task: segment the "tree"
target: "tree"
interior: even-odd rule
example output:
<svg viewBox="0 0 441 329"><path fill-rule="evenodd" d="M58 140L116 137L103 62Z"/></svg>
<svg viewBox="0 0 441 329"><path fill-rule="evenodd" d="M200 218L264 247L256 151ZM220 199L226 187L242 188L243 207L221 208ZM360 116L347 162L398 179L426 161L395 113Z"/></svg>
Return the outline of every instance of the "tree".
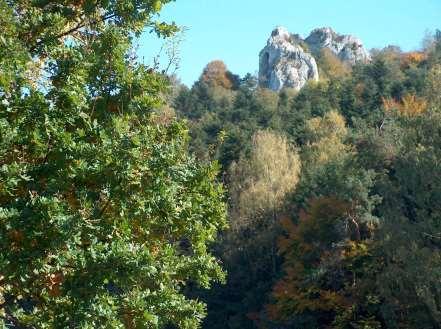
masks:
<svg viewBox="0 0 441 329"><path fill-rule="evenodd" d="M413 94L407 94L398 102L393 99L383 99L384 106L386 111L391 111L396 110L400 115L409 116L415 116L420 115L427 110L427 101L423 98L418 97Z"/></svg>
<svg viewBox="0 0 441 329"><path fill-rule="evenodd" d="M441 63L431 68L428 73L426 91L427 98L431 107L435 108L441 108L441 92L440 94L441 86Z"/></svg>
<svg viewBox="0 0 441 329"><path fill-rule="evenodd" d="M298 181L301 167L299 157L295 150L290 146L286 138L267 131L259 131L253 137L251 154L249 159L242 158L238 163L233 163L231 169L231 179L230 189L231 197L234 202L231 209L233 221L232 228L246 226L261 214L269 211L274 212L280 207L285 197L288 193L293 191Z"/></svg>
<svg viewBox="0 0 441 329"><path fill-rule="evenodd" d="M174 33L177 27L152 19L169 0L104 1L4 1L0 2L0 43L0 168L0 326L27 328L161 328L171 324L183 328L197 328L205 313L204 304L186 298L182 291L188 282L208 288L213 280L221 280L224 275L216 259L208 252L207 244L214 240L217 231L225 226L225 211L221 186L215 182L217 171L214 165L201 165L187 153L188 138L186 126L170 118L165 120L154 110L161 107L167 88L167 79L134 60L131 55L132 38L147 26L164 38Z"/></svg>
<svg viewBox="0 0 441 329"><path fill-rule="evenodd" d="M380 198L371 192L374 183L375 173L364 169L358 161L356 150L348 141L348 129L342 116L337 111L330 111L322 117L313 118L307 121L305 136L306 142L301 151L303 170L295 192L288 202L294 205L289 215L284 218L282 223L284 231L279 239L279 252L283 257L282 266L283 276L274 283L272 299L266 309L267 318L261 326L316 328L348 328L350 323L353 327L369 321L371 328L379 328L379 323L375 317L378 312L378 306L373 309L365 295L370 294L376 297L376 291L371 287L378 265L372 258L372 234L376 220L372 213Z"/></svg>
<svg viewBox="0 0 441 329"><path fill-rule="evenodd" d="M206 83L210 84L214 86L218 86L222 87L226 89L233 89L237 88L239 80L237 76L232 74L227 68L224 62L219 60L215 60L207 64L203 71L202 76L201 74L200 80Z"/></svg>
<svg viewBox="0 0 441 329"><path fill-rule="evenodd" d="M276 247L273 235L277 233L279 216L286 196L294 191L299 179L301 165L299 156L296 151L288 142L287 138L268 131L258 131L253 136L251 153L249 158L242 156L238 163L232 163L230 170L229 184L230 200L230 220L231 232L226 234L226 239L230 241L230 246L228 253L234 254L234 248L230 247L238 243L244 246L253 246L266 249L265 253L268 257L271 270L276 272Z"/></svg>
<svg viewBox="0 0 441 329"><path fill-rule="evenodd" d="M203 325L207 328L251 329L258 328L439 328L440 306L439 276L440 272L439 177L439 95L441 38L435 35L426 50L406 53L394 45L372 52L372 61L347 68L333 55L324 51L317 59L321 70L328 74L322 82L305 86L301 91L284 90L279 94L257 87L255 78L248 74L233 91L202 78L178 98L176 111L191 121L192 147L201 159L218 158L225 172L222 176L230 193L230 221L233 229L222 234L215 247L229 273L228 283L202 295L207 301L209 314ZM284 154L276 137L281 135L299 148L291 152L301 158L302 168L295 183L278 166L279 154ZM272 133L262 152L256 145L256 138L263 131Z"/></svg>
<svg viewBox="0 0 441 329"><path fill-rule="evenodd" d="M411 52L403 54L401 59L401 63L402 67L407 68L411 67L412 66L416 66L420 64L424 61L427 60L427 55L423 52L418 52L414 51L416 52Z"/></svg>
<svg viewBox="0 0 441 329"><path fill-rule="evenodd" d="M327 48L323 48L319 53L317 58L318 60L318 65L321 71L320 73L320 77L331 78L342 78L350 72L350 67L345 63L341 60L331 50Z"/></svg>
<svg viewBox="0 0 441 329"><path fill-rule="evenodd" d="M428 61L430 66L433 66L437 64L441 64L441 32L438 28L433 35L431 37L429 42L428 43L428 47L426 47L426 51L428 54Z"/></svg>
<svg viewBox="0 0 441 329"><path fill-rule="evenodd" d="M381 182L381 190L384 200L379 210L382 219L380 228L376 238L379 248L378 257L381 257L384 266L378 277L378 288L385 302L381 310L387 327L439 328L441 321L441 310L439 304L441 293L439 282L441 267L441 244L439 220L441 212L440 204L441 192L440 187L441 177L439 168L441 155L440 149L441 141L438 132L441 126L440 110L435 108L417 116L403 116L391 113L392 117L384 134L393 136L397 150L389 171L388 178Z"/></svg>
<svg viewBox="0 0 441 329"><path fill-rule="evenodd" d="M349 152L350 148L344 144L344 139L348 132L345 120L337 111L330 111L322 117L316 117L307 121L305 134L308 142L306 146L305 159L313 165L320 165L326 163L343 156Z"/></svg>
<svg viewBox="0 0 441 329"><path fill-rule="evenodd" d="M279 262L276 250L276 238L279 228L278 221L283 208L284 198L295 189L300 173L300 163L298 154L285 137L270 131L258 131L253 136L250 154L243 153L239 161L232 164L228 175L230 200L230 229L222 235L222 240L218 247L221 256L229 273L227 284L206 295L208 302L209 314L205 323L206 328L254 328L253 322L256 314L261 310L262 304L267 298L278 270Z"/></svg>
<svg viewBox="0 0 441 329"><path fill-rule="evenodd" d="M329 269L336 262L340 261L333 251L338 248L335 244L341 242L341 231L339 227L349 209L349 205L335 198L321 198L315 200L311 200L308 209L308 213L301 212L298 225L294 226L290 219L285 219L283 223L288 236L280 239L279 244L280 251L285 255L284 271L286 275L275 285L273 293L276 303L268 307L270 318L279 321L290 321L294 314L313 313L317 319L317 324L325 324L327 313L340 307L345 303L344 293L338 291L345 285L341 284L336 285L331 282L334 278ZM325 315L318 313L323 311Z"/></svg>

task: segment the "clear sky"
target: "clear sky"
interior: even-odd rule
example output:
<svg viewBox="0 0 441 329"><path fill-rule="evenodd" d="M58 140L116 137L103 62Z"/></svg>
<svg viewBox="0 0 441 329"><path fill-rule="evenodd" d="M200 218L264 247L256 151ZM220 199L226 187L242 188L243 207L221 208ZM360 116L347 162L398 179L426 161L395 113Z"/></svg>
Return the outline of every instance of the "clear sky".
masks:
<svg viewBox="0 0 441 329"><path fill-rule="evenodd" d="M180 67L177 74L181 81L190 86L199 76L204 66L213 59L222 59L234 74L256 73L258 69L258 53L264 47L272 29L279 25L287 27L290 32L299 34L306 37L313 28L327 26L332 27L337 33L352 34L360 38L368 49L384 47L391 44L400 46L405 51L418 49L426 32L441 28L441 0L264 0L178 0L165 6L161 14L161 20L174 21L179 25L187 27L185 38L180 46ZM145 33L139 41L138 54L146 63L150 63L154 55L158 53L161 43L151 34Z"/></svg>

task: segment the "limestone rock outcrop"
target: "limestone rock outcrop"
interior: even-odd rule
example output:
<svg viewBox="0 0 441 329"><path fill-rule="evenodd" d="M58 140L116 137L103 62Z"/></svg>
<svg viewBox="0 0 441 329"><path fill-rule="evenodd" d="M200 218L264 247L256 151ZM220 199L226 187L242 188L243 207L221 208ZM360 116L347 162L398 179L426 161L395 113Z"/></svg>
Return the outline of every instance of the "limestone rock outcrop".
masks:
<svg viewBox="0 0 441 329"><path fill-rule="evenodd" d="M366 62L370 60L370 56L368 52L364 47L360 39L351 35L342 35L338 34L328 27L323 28L319 28L312 31L308 37L304 40L310 50L314 53L320 52L321 49L327 48L330 50L343 61L353 65L358 62Z"/></svg>
<svg viewBox="0 0 441 329"><path fill-rule="evenodd" d="M277 91L285 87L293 88L299 90L305 85L308 80L318 80L318 70L316 62L313 56L305 51L296 41L294 37L284 27L277 27L272 33L264 49L260 52L259 75L259 82L260 86Z"/></svg>
<svg viewBox="0 0 441 329"><path fill-rule="evenodd" d="M292 88L299 91L309 80L318 81L319 77L318 69L316 61L314 57L319 55L322 49L328 49L344 62L350 65L353 65L358 62L366 62L370 60L369 52L364 48L362 42L356 37L349 35L341 35L336 33L330 28L321 28L313 30L307 38L303 40L299 35L289 33L286 28L278 27L272 31L272 32L267 44L259 55L259 85L264 88L268 88L278 92L283 88Z"/></svg>

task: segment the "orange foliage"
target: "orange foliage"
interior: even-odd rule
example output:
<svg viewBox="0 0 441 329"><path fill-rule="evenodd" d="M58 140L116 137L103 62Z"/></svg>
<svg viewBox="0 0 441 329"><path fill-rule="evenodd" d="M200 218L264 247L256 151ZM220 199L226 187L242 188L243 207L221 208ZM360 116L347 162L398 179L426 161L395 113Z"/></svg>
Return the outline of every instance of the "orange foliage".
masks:
<svg viewBox="0 0 441 329"><path fill-rule="evenodd" d="M296 237L297 233L296 227L297 229L297 227L289 217L283 217L280 219L280 223L282 227L285 231L287 235L288 236L284 238L280 238L279 241L278 245L279 249L282 253L286 252L291 245L291 240Z"/></svg>
<svg viewBox="0 0 441 329"><path fill-rule="evenodd" d="M11 231L10 230L9 235L10 239L14 242L12 243L19 243L23 241L24 237L24 235L22 231L16 230L15 229Z"/></svg>
<svg viewBox="0 0 441 329"><path fill-rule="evenodd" d="M109 100L107 103L107 111L111 112L112 113L119 113L120 111L120 104L112 100Z"/></svg>
<svg viewBox="0 0 441 329"><path fill-rule="evenodd" d="M11 241L11 249L15 251L19 250L23 243L24 237L24 236L23 232L19 230L13 229L8 233L10 241Z"/></svg>
<svg viewBox="0 0 441 329"><path fill-rule="evenodd" d="M70 207L72 208L70 209L77 209L80 207L80 203L75 194L75 192L74 190L70 190L70 191L66 193L65 198L65 199Z"/></svg>
<svg viewBox="0 0 441 329"><path fill-rule="evenodd" d="M413 94L407 94L399 101L392 98L387 99L383 98L383 105L386 112L397 111L400 115L411 117L419 115L423 113L427 110L428 104L426 100Z"/></svg>
<svg viewBox="0 0 441 329"><path fill-rule="evenodd" d="M363 93L365 92L366 86L363 82L360 82L355 85L354 91L357 99L362 97Z"/></svg>
<svg viewBox="0 0 441 329"><path fill-rule="evenodd" d="M234 81L233 76L227 69L225 63L219 60L216 60L211 62L205 67L201 76L201 80L205 82L216 86L220 86L226 89L232 89L234 85Z"/></svg>
<svg viewBox="0 0 441 329"><path fill-rule="evenodd" d="M360 303L357 292L361 287L357 280L356 271L363 271L363 262L370 257L370 245L368 240L351 240L351 232L344 229L353 210L353 205L335 197L321 197L310 201L306 210L300 210L297 224L288 218L281 218L281 224L286 234L279 241L279 250L284 256L284 276L274 285L272 295L275 301L266 307L268 318L279 323L288 322L294 314L312 313L319 319L323 316L323 329L332 323L333 319L332 314L341 314L351 309L354 304Z"/></svg>
<svg viewBox="0 0 441 329"><path fill-rule="evenodd" d="M51 274L47 279L47 284L49 291L49 295L52 297L57 297L61 295L61 290L60 290L62 283L64 280L64 276L62 272L58 272Z"/></svg>
<svg viewBox="0 0 441 329"><path fill-rule="evenodd" d="M273 289L273 296L277 302L267 306L268 315L274 320L283 320L295 313L302 313L306 311L322 311L326 312L351 305L345 296L344 291L334 290L328 286L322 286L317 282L307 278L314 272L318 273L325 263L331 259L338 261L344 257L341 248L333 247L340 239L337 229L338 224L346 218L351 206L346 202L333 197L323 197L310 201L307 211L300 211L297 225L288 218L282 218L281 224L285 231L285 236L279 240L279 250L285 257L284 271L286 275L276 283Z"/></svg>
<svg viewBox="0 0 441 329"><path fill-rule="evenodd" d="M423 61L427 59L427 54L426 54L423 52L411 52L403 54L403 55L401 59L401 65L404 69L413 65L417 65Z"/></svg>

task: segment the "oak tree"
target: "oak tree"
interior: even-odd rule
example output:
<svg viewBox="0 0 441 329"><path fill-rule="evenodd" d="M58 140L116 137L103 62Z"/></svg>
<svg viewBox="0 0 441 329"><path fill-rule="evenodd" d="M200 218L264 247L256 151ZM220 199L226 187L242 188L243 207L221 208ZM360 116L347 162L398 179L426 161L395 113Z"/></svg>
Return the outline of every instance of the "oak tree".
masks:
<svg viewBox="0 0 441 329"><path fill-rule="evenodd" d="M225 226L225 212L221 186L216 183L216 168L212 165L201 165L187 153L188 136L185 124L171 119L164 120L156 114L167 91L167 78L133 59L132 45L135 37L147 28L161 37L171 36L178 27L157 20L158 11L170 0L76 1L59 1L1 0L0 5L0 185L0 327L49 328L162 328L171 323L181 328L197 328L206 311L203 303L185 298L182 290L188 282L208 288L213 280L221 280L224 275L217 261L208 251L207 244L214 240L217 231Z"/></svg>

